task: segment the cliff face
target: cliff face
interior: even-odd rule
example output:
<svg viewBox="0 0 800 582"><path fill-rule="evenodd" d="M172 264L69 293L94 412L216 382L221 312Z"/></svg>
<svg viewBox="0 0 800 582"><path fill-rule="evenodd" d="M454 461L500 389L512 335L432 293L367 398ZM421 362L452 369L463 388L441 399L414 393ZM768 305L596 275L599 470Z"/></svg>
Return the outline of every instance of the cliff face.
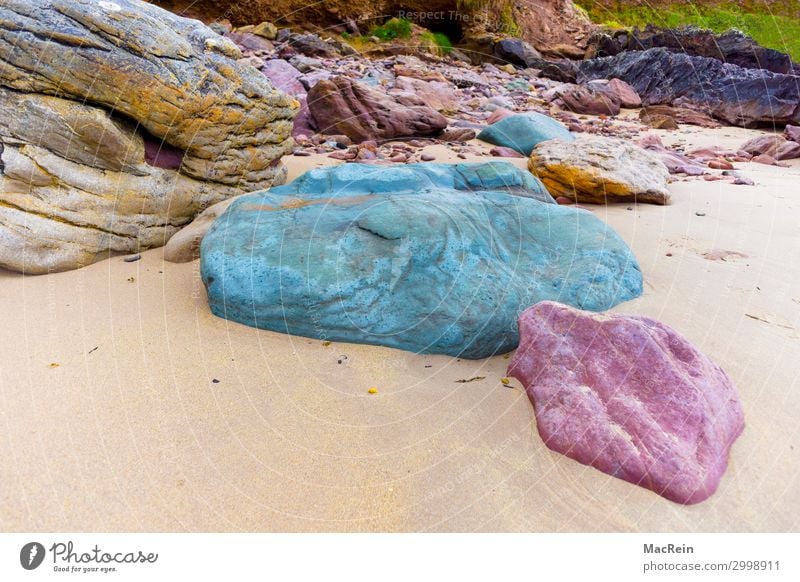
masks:
<svg viewBox="0 0 800 582"><path fill-rule="evenodd" d="M542 51L561 45L583 48L594 25L577 9L571 0L327 0L313 4L300 0L151 0L152 2L179 14L200 19L206 22L227 19L237 26L269 20L278 26L297 26L324 29L353 21L362 33L367 33L371 26L380 24L390 17L403 17L435 32L443 32L456 43L465 39L474 40L488 35L520 36Z"/></svg>

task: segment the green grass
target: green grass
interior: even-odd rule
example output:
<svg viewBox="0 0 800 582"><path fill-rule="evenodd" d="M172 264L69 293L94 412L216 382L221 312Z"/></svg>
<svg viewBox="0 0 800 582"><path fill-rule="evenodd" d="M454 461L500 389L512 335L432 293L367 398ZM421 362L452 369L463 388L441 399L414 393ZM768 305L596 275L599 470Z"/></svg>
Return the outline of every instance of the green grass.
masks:
<svg viewBox="0 0 800 582"><path fill-rule="evenodd" d="M369 32L370 36L374 36L383 41L389 41L397 38L402 39L411 37L412 31L412 24L409 20L397 18L392 18L382 25L374 27Z"/></svg>
<svg viewBox="0 0 800 582"><path fill-rule="evenodd" d="M444 56L453 50L453 45L449 38L446 34L439 32L426 32L421 35L421 40L428 45L437 53L441 56Z"/></svg>
<svg viewBox="0 0 800 582"><path fill-rule="evenodd" d="M741 30L752 37L762 45L789 54L794 61L800 62L800 19L778 14L749 12L733 4L722 4L718 6L688 5L684 4L652 7L644 6L615 6L608 8L592 0L582 0L580 3L593 21L613 27L638 27L642 28L648 24L670 28L688 25L694 25L721 33L733 28Z"/></svg>

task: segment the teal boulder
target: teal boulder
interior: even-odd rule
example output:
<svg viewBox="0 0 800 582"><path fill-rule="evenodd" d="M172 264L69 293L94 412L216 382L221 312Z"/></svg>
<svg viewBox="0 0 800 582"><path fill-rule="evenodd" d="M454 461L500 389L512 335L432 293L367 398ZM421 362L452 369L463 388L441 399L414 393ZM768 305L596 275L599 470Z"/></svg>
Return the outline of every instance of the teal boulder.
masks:
<svg viewBox="0 0 800 582"><path fill-rule="evenodd" d="M566 141L574 141L574 137L564 124L548 116L534 112L528 112L507 117L502 120L487 127L477 136L478 139L494 145L508 147L527 156L538 143L552 139L560 139Z"/></svg>
<svg viewBox="0 0 800 582"><path fill-rule="evenodd" d="M214 224L201 244L201 273L213 314L254 327L324 340L376 344L423 353L447 354L467 358L480 358L514 349L518 342L517 315L545 298L588 310L604 310L641 294L642 280L637 261L619 235L589 212L540 201L525 173L507 163L450 165L428 164L385 167L351 164L311 171L288 185L239 198ZM500 175L511 184L507 191L498 183Z"/></svg>

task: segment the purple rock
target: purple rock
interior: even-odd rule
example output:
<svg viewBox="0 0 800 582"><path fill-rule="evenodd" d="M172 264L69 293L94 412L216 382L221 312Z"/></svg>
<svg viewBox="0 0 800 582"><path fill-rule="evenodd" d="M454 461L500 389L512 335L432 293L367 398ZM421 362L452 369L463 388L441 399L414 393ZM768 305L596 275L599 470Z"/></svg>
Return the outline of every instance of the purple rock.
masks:
<svg viewBox="0 0 800 582"><path fill-rule="evenodd" d="M520 343L507 373L521 381L534 405L539 434L548 447L582 463L655 492L678 503L693 504L707 499L716 489L727 466L729 449L744 428L743 411L731 381L724 371L668 326L647 317L586 312L546 300L524 311L519 319Z"/></svg>
<svg viewBox="0 0 800 582"><path fill-rule="evenodd" d="M148 165L159 168L176 170L181 167L185 152L173 146L146 133L143 134L145 161Z"/></svg>
<svg viewBox="0 0 800 582"><path fill-rule="evenodd" d="M271 81L274 87L294 97L304 97L306 94L306 90L299 78L303 76L296 68L286 61L281 59L267 60L261 69L263 74Z"/></svg>

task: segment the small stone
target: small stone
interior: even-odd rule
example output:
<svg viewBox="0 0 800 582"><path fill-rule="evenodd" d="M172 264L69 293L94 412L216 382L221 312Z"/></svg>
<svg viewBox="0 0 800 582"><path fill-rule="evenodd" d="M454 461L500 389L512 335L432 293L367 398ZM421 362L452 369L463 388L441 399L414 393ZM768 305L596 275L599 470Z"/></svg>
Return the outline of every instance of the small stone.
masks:
<svg viewBox="0 0 800 582"><path fill-rule="evenodd" d="M701 211L698 211L694 214L699 217L703 217L707 215L705 213Z"/></svg>
<svg viewBox="0 0 800 582"><path fill-rule="evenodd" d="M735 167L729 162L725 160L717 159L713 159L715 160L711 160L706 164L709 168L721 170L731 170Z"/></svg>
<svg viewBox="0 0 800 582"><path fill-rule="evenodd" d="M428 162L433 161L437 158L436 157L430 154L423 154L420 156L420 160Z"/></svg>

